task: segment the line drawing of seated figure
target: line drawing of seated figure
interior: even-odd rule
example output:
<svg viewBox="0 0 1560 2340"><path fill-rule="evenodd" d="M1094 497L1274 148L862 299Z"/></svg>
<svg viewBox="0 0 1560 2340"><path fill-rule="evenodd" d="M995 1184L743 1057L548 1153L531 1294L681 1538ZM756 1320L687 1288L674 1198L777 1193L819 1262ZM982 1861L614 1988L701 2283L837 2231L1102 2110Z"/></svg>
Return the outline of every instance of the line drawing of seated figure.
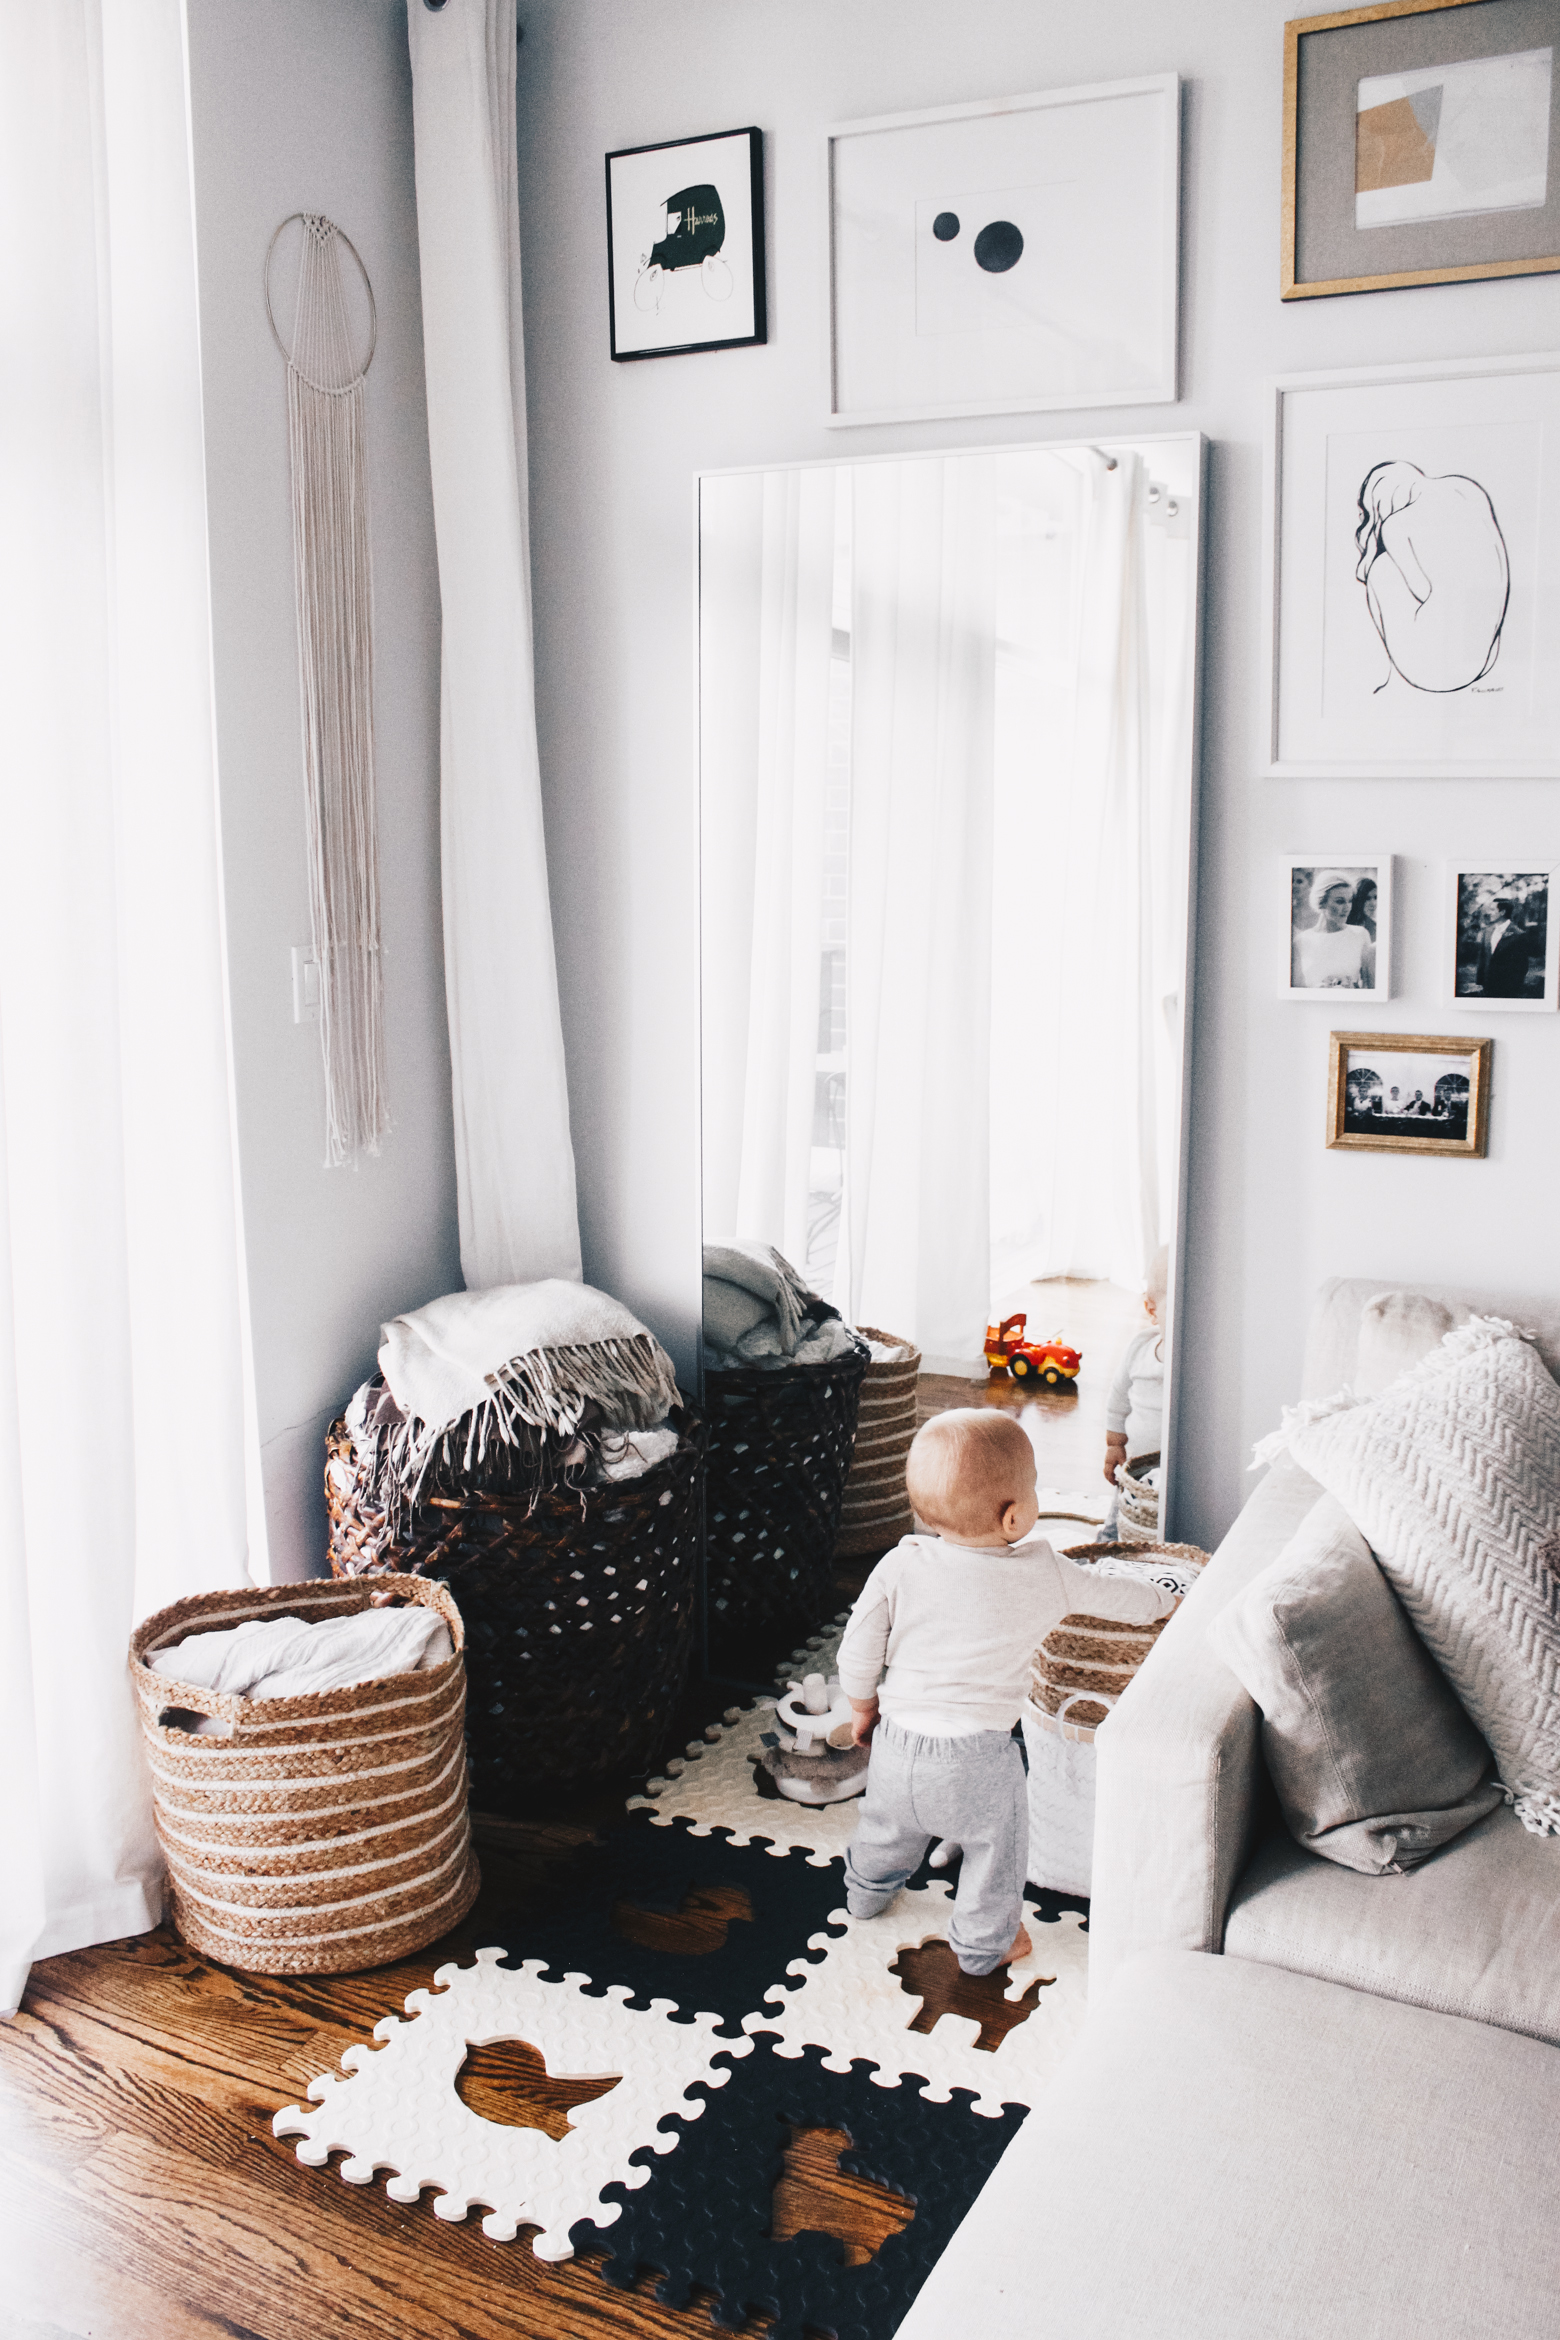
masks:
<svg viewBox="0 0 1560 2340"><path fill-rule="evenodd" d="M1511 592L1508 553L1490 495L1477 481L1457 473L1431 478L1412 462L1390 461L1374 465L1359 488L1356 575L1393 671L1377 689L1385 689L1395 673L1417 690L1445 694L1469 688L1489 673L1498 656Z"/></svg>

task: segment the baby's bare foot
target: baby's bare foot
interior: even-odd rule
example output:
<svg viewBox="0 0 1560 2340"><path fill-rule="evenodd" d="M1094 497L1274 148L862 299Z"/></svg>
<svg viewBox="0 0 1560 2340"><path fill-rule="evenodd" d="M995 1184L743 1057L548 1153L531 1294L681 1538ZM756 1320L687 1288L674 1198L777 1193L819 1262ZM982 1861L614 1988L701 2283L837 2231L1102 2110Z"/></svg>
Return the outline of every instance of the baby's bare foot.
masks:
<svg viewBox="0 0 1560 2340"><path fill-rule="evenodd" d="M1009 1964L1020 1960L1029 1954L1032 1948L1032 1941L1025 1925L1021 1923L1004 1961Z"/></svg>

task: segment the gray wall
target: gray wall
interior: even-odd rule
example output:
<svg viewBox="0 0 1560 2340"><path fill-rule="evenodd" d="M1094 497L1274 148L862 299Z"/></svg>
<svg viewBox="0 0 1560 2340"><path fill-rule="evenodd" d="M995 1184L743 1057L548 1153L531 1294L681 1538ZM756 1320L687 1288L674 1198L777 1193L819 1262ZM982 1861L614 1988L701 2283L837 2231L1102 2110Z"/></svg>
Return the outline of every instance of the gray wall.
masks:
<svg viewBox="0 0 1560 2340"><path fill-rule="evenodd" d="M691 475L700 467L868 450L1058 438L1090 427L1087 415L826 431L823 126L842 118L1173 69L1186 77L1182 403L1095 417L1112 435L1199 426L1211 440L1204 781L1191 1151L1182 1532L1210 1544L1242 1498L1245 1450L1297 1388L1308 1296L1329 1272L1555 1288L1552 1188L1560 1146L1560 1022L1498 1017L1491 1156L1484 1164L1328 1154L1322 1144L1329 1012L1275 998L1269 905L1274 857L1358 837L1401 854L1402 998L1371 1012L1384 1026L1439 1031L1437 865L1444 854L1526 860L1560 854L1560 795L1551 784L1266 783L1257 781L1263 383L1276 372L1560 345L1560 278L1513 280L1284 305L1277 298L1282 0L1113 0L1087 9L1050 0L640 0L522 0L521 161L541 746L588 1278L620 1292L690 1361L697 1290L696 853ZM609 149L752 124L767 133L771 338L768 348L612 366L607 346L601 156Z"/></svg>
<svg viewBox="0 0 1560 2340"><path fill-rule="evenodd" d="M214 615L218 749L245 1231L272 1576L289 1579L324 1568L323 1428L373 1362L381 1318L460 1285L441 954L437 851L438 599L426 444L405 16L389 0L188 0ZM260 291L261 260L276 223L295 209L325 210L357 244L373 280L381 330L366 394L376 609L378 771L389 1072L394 1128L379 1156L355 1171L324 1171L323 1085L317 1027L292 1023L289 950L309 936L283 365L268 331Z"/></svg>

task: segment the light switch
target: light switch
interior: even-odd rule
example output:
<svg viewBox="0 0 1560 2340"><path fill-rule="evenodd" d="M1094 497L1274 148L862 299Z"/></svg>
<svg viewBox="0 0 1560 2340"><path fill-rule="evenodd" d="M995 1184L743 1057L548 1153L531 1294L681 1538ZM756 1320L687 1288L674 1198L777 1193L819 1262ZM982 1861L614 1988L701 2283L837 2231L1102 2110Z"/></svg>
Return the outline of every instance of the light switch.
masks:
<svg viewBox="0 0 1560 2340"><path fill-rule="evenodd" d="M320 1008L319 964L312 945L292 946L291 958L293 1017L295 1024L318 1023Z"/></svg>

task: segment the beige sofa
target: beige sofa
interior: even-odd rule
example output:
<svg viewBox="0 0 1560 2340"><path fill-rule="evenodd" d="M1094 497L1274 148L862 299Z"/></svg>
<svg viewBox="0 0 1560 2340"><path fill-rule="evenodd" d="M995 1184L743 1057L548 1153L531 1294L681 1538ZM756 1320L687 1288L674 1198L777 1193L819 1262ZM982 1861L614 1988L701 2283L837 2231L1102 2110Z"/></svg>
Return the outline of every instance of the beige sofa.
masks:
<svg viewBox="0 0 1560 2340"><path fill-rule="evenodd" d="M1362 1876L1303 1850L1283 1828L1263 1761L1258 1710L1206 1640L1211 1618L1279 1554L1321 1494L1315 1482L1286 1460L1265 1477L1100 1737L1088 2026L1053 2089L1031 2114L901 2328L901 2340L947 2340L978 2329L990 2340L1377 2340L1551 2340L1560 2320L1560 1839L1531 1837L1504 1806L1404 1876ZM1323 1287L1308 1342L1303 1395L1324 1396L1351 1379L1363 1307L1384 1285L1356 1278ZM1549 1367L1560 1375L1560 1302L1421 1286L1436 1298L1532 1327Z"/></svg>

